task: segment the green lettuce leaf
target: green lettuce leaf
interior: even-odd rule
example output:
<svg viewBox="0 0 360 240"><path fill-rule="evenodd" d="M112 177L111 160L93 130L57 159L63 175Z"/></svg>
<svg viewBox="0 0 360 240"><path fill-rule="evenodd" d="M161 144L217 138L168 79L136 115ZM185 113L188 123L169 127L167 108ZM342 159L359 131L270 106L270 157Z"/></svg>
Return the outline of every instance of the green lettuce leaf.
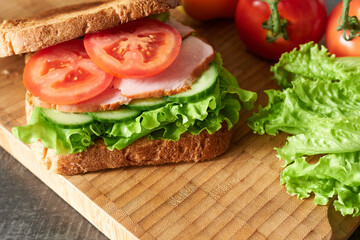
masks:
<svg viewBox="0 0 360 240"><path fill-rule="evenodd" d="M184 132L189 132L192 134L198 134L205 130L212 134L217 131L222 127L222 122L226 122L229 130L239 121L239 112L242 108L251 109L256 99L256 94L252 92L240 89L235 77L222 67L222 60L218 53L213 63L217 66L219 73L218 82L213 92L204 98L196 102L183 103L171 102L164 106L157 109L143 112L140 116L121 123L108 124L97 122L93 123L86 127L75 129L64 129L45 120L38 108L35 107L29 124L25 126L14 127L12 130L14 135L19 139L25 143L32 143L40 139L44 146L54 150L58 154L78 153L87 149L94 143L94 138L102 137L106 145L110 150L117 149L122 149L129 145L133 142L143 137L148 137L154 139L163 139L177 141Z"/></svg>
<svg viewBox="0 0 360 240"><path fill-rule="evenodd" d="M154 19L165 23L165 22L169 20L170 16L170 15L169 11L165 11L167 12L158 13L158 14L149 15L148 18Z"/></svg>
<svg viewBox="0 0 360 240"><path fill-rule="evenodd" d="M288 140L284 147L278 149L279 156L287 161L287 163L291 163L295 159L307 155L311 155L333 153L346 153L360 150L360 119L359 115L354 117L343 117L331 119L325 118L316 118L308 119L308 123L309 129L303 133L292 136L287 139Z"/></svg>
<svg viewBox="0 0 360 240"><path fill-rule="evenodd" d="M335 208L345 214L360 215L360 170L359 166L360 142L360 57L336 58L328 53L325 47L320 48L312 43L308 43L293 51L282 55L279 62L270 69L274 74L274 78L284 90L266 90L269 99L268 106L262 107L249 119L248 123L255 133L275 135L281 131L294 135L287 138L287 143L281 148L277 148L278 157L285 160L285 167L281 174L281 183L286 185L288 192L301 198L309 197L314 192L316 204L328 204L329 198L338 197L334 202ZM307 163L314 158L308 156L323 155L315 164Z"/></svg>
<svg viewBox="0 0 360 240"><path fill-rule="evenodd" d="M360 76L359 68L351 64L337 60L334 55L330 55L325 46L321 46L319 49L319 46L311 42L300 46L300 49L295 49L291 52L282 54L282 55L278 63L271 67L271 70L274 74L274 78L281 87L286 88L291 87L291 81L295 79L299 76L312 80L320 79L323 80L345 80L351 78L355 78Z"/></svg>
<svg viewBox="0 0 360 240"><path fill-rule="evenodd" d="M326 205L331 197L338 196L334 201L334 206L336 210L341 211L342 215L351 214L354 216L360 216L360 151L346 153L329 154L320 158L316 164L309 164L305 158L299 158L294 161L294 163L285 168L281 174L281 183L286 184L287 190L291 195L296 195L301 199L309 197L312 191L315 195L314 203L322 205Z"/></svg>
<svg viewBox="0 0 360 240"><path fill-rule="evenodd" d="M55 149L58 154L77 153L82 151L90 146L93 142L93 137L97 136L94 133L93 135L92 126L84 128L74 129L65 129L57 127L44 119L38 107L35 107L32 114L31 119L28 125L24 126L14 127L12 130L13 133L17 138L26 143L31 143L35 142L39 139L41 139L43 144L46 148L50 148Z"/></svg>

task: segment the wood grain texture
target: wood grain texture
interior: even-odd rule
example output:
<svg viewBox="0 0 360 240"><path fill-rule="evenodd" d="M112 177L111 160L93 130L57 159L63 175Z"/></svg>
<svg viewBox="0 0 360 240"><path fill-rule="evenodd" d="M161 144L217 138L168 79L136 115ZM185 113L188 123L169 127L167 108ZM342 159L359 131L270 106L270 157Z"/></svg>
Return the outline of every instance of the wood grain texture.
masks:
<svg viewBox="0 0 360 240"><path fill-rule="evenodd" d="M25 123L24 97L25 91L21 79L23 64L23 57L11 57L0 60L0 144L19 161L37 176L66 201L109 237L113 239L290 239L347 239L360 222L360 218L343 217L330 206L314 206L312 198L305 200L299 200L287 194L285 188L279 184L279 175L283 163L276 158L273 148L284 144L286 135L281 133L278 137L254 135L245 123L251 112L241 112L240 122L235 132L230 150L225 154L211 161L193 164L191 163L153 167L137 167L91 173L69 177L62 177L46 171L35 161L28 146L18 141L11 133L11 127ZM262 90L277 87L270 79L269 67L271 63L259 59L248 53L236 35L235 27L231 21L211 21L207 23L197 23L176 12L178 18L197 29L201 35L208 39L223 56L225 66L237 77L242 88L258 92L259 96L258 104L265 104L267 100ZM1 17L16 17L54 7L59 1L38 1L32 0L22 1L18 0L4 6Z"/></svg>

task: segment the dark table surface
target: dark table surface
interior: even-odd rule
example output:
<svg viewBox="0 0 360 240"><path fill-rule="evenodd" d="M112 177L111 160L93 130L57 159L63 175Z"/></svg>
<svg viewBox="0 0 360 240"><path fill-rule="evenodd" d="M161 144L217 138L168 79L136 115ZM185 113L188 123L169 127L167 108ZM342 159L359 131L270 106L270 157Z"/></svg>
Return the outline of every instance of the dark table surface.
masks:
<svg viewBox="0 0 360 240"><path fill-rule="evenodd" d="M0 239L97 239L107 239L104 235L57 195L45 185L4 150L0 147Z"/></svg>
<svg viewBox="0 0 360 240"><path fill-rule="evenodd" d="M0 239L83 239L107 239L106 237L70 206L59 197L31 173L0 147ZM330 9L340 0L328 0L328 9ZM360 227L350 239L360 239Z"/></svg>

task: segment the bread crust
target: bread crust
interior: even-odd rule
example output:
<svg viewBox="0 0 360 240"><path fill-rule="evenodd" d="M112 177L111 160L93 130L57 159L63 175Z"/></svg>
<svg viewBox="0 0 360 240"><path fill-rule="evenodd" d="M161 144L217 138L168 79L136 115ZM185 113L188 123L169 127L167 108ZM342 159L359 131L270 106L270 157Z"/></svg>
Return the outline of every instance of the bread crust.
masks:
<svg viewBox="0 0 360 240"><path fill-rule="evenodd" d="M93 171L131 166L159 165L163 164L185 162L197 162L211 159L225 152L229 147L233 131L228 131L226 126L211 135L206 130L197 135L193 135L185 132L178 141L158 140L150 140L143 137L122 150L116 150L110 151L105 145L101 139L96 139L95 144L88 149L87 151L75 154L60 155L56 155L54 151L43 147L42 143L38 142L31 144L31 148L34 153L36 159L40 161L47 169L62 175L71 175Z"/></svg>
<svg viewBox="0 0 360 240"><path fill-rule="evenodd" d="M229 147L233 133L233 129L229 131L225 122L221 129L211 135L205 130L198 135L193 135L189 133L184 133L178 141L160 140L152 140L145 138L141 138L122 150L109 150L105 145L102 139L96 139L94 145L84 152L74 154L60 155L55 154L54 150L45 148L40 141L34 143L30 145L36 159L42 163L47 169L62 175L72 175L92 171L131 166L158 165L170 163L189 162L197 162L211 159L225 152ZM26 101L26 107L27 121L29 121L33 107L32 101Z"/></svg>
<svg viewBox="0 0 360 240"><path fill-rule="evenodd" d="M0 57L5 57L11 55L37 51L41 49L85 35L85 34L95 32L112 27L153 14L164 12L181 4L179 0L115 0L108 2L100 2L81 4L55 9L43 13L35 17L13 20L5 20L0 25Z"/></svg>

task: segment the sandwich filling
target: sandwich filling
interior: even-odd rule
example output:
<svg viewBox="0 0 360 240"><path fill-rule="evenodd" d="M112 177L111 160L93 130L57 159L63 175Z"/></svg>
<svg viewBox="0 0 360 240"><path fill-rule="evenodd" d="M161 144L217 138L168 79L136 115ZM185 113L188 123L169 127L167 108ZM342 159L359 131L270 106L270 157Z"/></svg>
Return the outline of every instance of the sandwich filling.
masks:
<svg viewBox="0 0 360 240"><path fill-rule="evenodd" d="M220 55L214 53L212 47L191 34L192 30L174 22L165 27L165 34L155 27L163 28L162 24L145 20L152 25L151 32L159 37L149 37L145 39L154 39L146 48L150 53L141 54L143 48L139 41L136 48L131 48L133 36L129 32L136 33L138 28L126 27L116 30L111 29L84 38L86 51L93 46L93 37L99 38L102 42L107 41L103 48L90 49L89 57L82 52L73 58L68 58L68 62L76 61L76 71L82 70L90 72L90 77L82 79L80 75L66 75L60 85L55 77L62 76L63 67L51 71L53 81L49 84L46 79L30 81L31 85L35 82L41 86L50 86L51 91L59 87L66 94L57 99L51 94L42 94L40 89L34 90L26 83L28 101L34 104L31 118L28 125L13 128L13 134L25 143L32 143L40 139L45 148L54 149L57 154L65 154L82 152L89 148L97 138L102 138L106 146L111 150L124 148L142 137L177 141L185 131L195 135L205 130L211 134L219 130L225 122L230 130L239 120L239 112L242 108L251 109L256 98L256 94L239 88L236 78L223 68ZM92 96L73 97L64 90L76 89L79 85L72 85L74 78L81 79L80 84ZM160 65L165 69L159 70L158 60L154 60L154 67L143 63L150 62L158 56L152 56L152 52L161 51L165 56L160 55ZM33 77L38 75L31 66L35 60L31 59L24 70L30 69ZM114 35L126 31L126 28L132 29L124 35L120 34L121 42L114 41ZM181 29L167 40L166 34L172 35L174 31L171 25ZM153 35L144 30L137 37ZM101 55L104 49L108 50L106 56ZM91 79L91 85L86 84L87 78ZM179 36L185 37L179 44ZM29 75L24 74L25 83ZM161 42L158 47L152 43ZM71 81L65 79L68 76L72 77ZM129 41L128 45L123 45L124 41ZM98 85L95 92L93 84ZM130 50L124 55L124 49ZM139 64L139 57L144 61ZM58 66L68 67L63 63ZM69 97L70 101L62 98ZM135 27L139 23L132 23ZM71 40L79 42L84 40ZM40 77L45 75L40 72Z"/></svg>

